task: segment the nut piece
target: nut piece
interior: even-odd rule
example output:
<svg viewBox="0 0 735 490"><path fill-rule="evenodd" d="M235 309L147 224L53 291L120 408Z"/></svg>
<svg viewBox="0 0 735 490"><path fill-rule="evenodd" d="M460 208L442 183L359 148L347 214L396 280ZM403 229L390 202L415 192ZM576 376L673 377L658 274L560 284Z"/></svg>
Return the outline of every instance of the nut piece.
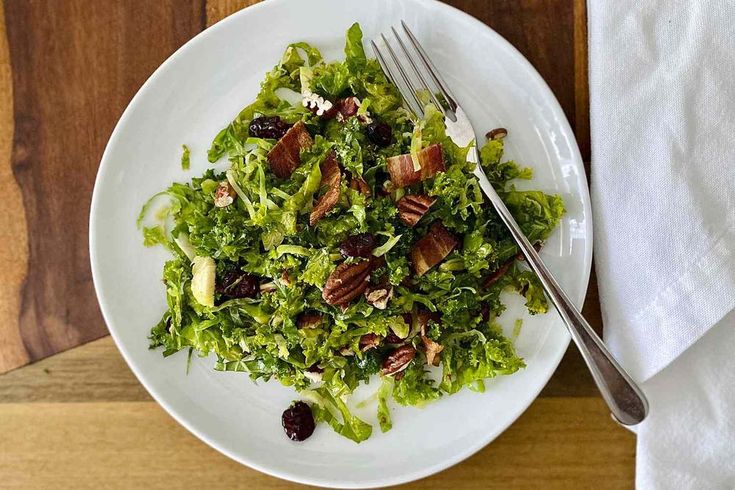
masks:
<svg viewBox="0 0 735 490"><path fill-rule="evenodd" d="M297 323L298 328L315 328L319 326L322 320L321 314L313 312L303 312L298 316Z"/></svg>
<svg viewBox="0 0 735 490"><path fill-rule="evenodd" d="M367 303L381 310L386 309L387 305L393 294L393 287L388 285L369 286L365 291L365 296Z"/></svg>
<svg viewBox="0 0 735 490"><path fill-rule="evenodd" d="M504 138L507 136L508 132L506 129L501 127L502 128L496 128L486 133L486 138L489 140L499 140Z"/></svg>
<svg viewBox="0 0 735 490"><path fill-rule="evenodd" d="M426 353L427 363L434 366L438 366L440 358L439 356L441 352L445 347L440 344L435 342L426 336L422 335L422 340L424 348Z"/></svg>
<svg viewBox="0 0 735 490"><path fill-rule="evenodd" d="M234 189L229 183L228 181L223 181L218 184L215 192L214 203L216 207L224 208L228 206L233 203L236 196L236 193Z"/></svg>
<svg viewBox="0 0 735 490"><path fill-rule="evenodd" d="M406 195L399 200L397 204L399 215L399 219L409 227L414 227L425 213L428 212L429 208L435 203L436 199L423 195Z"/></svg>
<svg viewBox="0 0 735 490"><path fill-rule="evenodd" d="M355 190L368 197L371 195L370 187L364 179L357 177L353 177L350 182L349 189Z"/></svg>
<svg viewBox="0 0 735 490"><path fill-rule="evenodd" d="M342 263L334 270L327 280L322 293L323 298L329 305L345 305L363 293L367 287L370 274L373 268L373 261L369 260L364 260L354 263Z"/></svg>
<svg viewBox="0 0 735 490"><path fill-rule="evenodd" d="M416 354L416 350L410 345L404 345L394 350L383 362L381 373L385 375L393 375L407 368L410 363L414 358Z"/></svg>
<svg viewBox="0 0 735 490"><path fill-rule="evenodd" d="M360 349L364 352L374 348L378 347L382 339L381 337L373 333L369 333L362 336L359 341Z"/></svg>

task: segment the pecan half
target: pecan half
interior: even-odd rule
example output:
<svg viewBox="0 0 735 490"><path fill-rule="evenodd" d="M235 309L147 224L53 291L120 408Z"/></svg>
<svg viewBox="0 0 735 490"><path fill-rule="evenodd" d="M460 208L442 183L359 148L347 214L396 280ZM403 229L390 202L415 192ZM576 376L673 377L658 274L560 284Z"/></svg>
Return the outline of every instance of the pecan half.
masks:
<svg viewBox="0 0 735 490"><path fill-rule="evenodd" d="M365 291L365 297L367 302L371 305L381 310L386 309L388 302L393 297L393 288L388 284L384 285L369 286Z"/></svg>
<svg viewBox="0 0 735 490"><path fill-rule="evenodd" d="M385 375L393 375L407 368L410 363L414 358L416 354L416 350L410 345L404 345L399 347L389 354L383 363L381 372Z"/></svg>
<svg viewBox="0 0 735 490"><path fill-rule="evenodd" d="M283 137L279 139L269 152L267 158L274 174L278 177L283 179L289 177L300 164L300 152L302 149L312 147L313 141L303 122L299 121L290 128Z"/></svg>
<svg viewBox="0 0 735 490"><path fill-rule="evenodd" d="M423 195L406 195L399 200L397 204L398 209L399 219L409 227L414 227L425 213L428 212L429 208L435 203L436 199Z"/></svg>
<svg viewBox="0 0 735 490"><path fill-rule="evenodd" d="M309 217L309 222L312 226L322 218L336 205L339 200L340 194L341 174L335 153L331 151L320 165L321 175L321 187L326 187L327 191L318 199Z"/></svg>
<svg viewBox="0 0 735 490"><path fill-rule="evenodd" d="M415 243L412 248L410 254L414 270L418 276L421 276L444 259L459 243L458 239L446 229L440 221L436 221L430 228L427 234Z"/></svg>
<svg viewBox="0 0 735 490"><path fill-rule="evenodd" d="M436 173L445 171L445 167L442 148L441 144L433 144L423 149L418 152L418 158L420 167L419 171L414 169L413 160L410 154L405 154L387 158L387 168L394 185L398 187L405 187L422 181L434 176Z"/></svg>
<svg viewBox="0 0 735 490"><path fill-rule="evenodd" d="M439 356L443 350L444 346L432 340L426 336L422 334L422 342L426 353L427 363L434 366L438 366L440 357Z"/></svg>
<svg viewBox="0 0 735 490"><path fill-rule="evenodd" d="M493 129L486 133L486 138L489 140L497 140L505 138L507 136L508 132L505 128L499 127L501 128L497 128Z"/></svg>
<svg viewBox="0 0 735 490"><path fill-rule="evenodd" d="M236 193L234 189L229 183L228 181L221 181L218 185L215 191L214 205L221 208L226 207L232 204L236 196Z"/></svg>
<svg viewBox="0 0 735 490"><path fill-rule="evenodd" d="M364 260L354 263L343 263L337 266L327 280L322 293L323 298L329 305L345 305L363 293L368 285L370 274L373 268L373 262L370 260Z"/></svg>
<svg viewBox="0 0 735 490"><path fill-rule="evenodd" d="M374 348L377 348L382 340L381 337L373 333L369 333L362 336L359 341L360 349L364 352Z"/></svg>

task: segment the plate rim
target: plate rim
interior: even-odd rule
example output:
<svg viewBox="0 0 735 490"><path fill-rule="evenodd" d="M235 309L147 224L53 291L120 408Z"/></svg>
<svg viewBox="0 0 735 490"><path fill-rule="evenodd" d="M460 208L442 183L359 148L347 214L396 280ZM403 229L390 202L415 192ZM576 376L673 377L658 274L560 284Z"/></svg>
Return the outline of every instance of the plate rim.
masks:
<svg viewBox="0 0 735 490"><path fill-rule="evenodd" d="M148 383L144 374L133 362L123 342L119 339L107 308L107 302L98 285L100 270L96 248L96 235L97 211L100 199L99 184L107 175L109 155L120 136L120 132L140 98L149 90L154 82L173 60L181 56L196 43L202 42L203 38L248 15L257 10L268 8L272 5L286 3L293 0L270 0L246 7L203 30L183 44L162 63L147 79L129 102L112 131L101 158L94 184L89 215L89 248L92 277L97 300L105 323L116 346L129 368L151 396L174 420L206 444L234 461L268 475L297 483L333 488L377 488L406 483L430 476L457 464L473 455L493 441L520 417L537 398L555 372L568 347L571 338L567 330L562 331L562 345L550 364L554 366L548 373L539 388L515 417L480 439L473 445L437 464L396 477L380 479L372 482L339 481L322 478L304 477L298 474L273 469L254 462L221 446L202 431L196 429ZM487 30L495 40L506 47L524 65L546 96L555 102L561 128L570 135L571 158L580 168L580 197L585 220L586 245L584 249L582 286L580 296L573 299L575 305L581 308L588 291L594 243L590 193L586 172L575 134L558 100L544 79L526 57L513 45L488 25L462 10L436 0L420 0L436 8L444 9L453 15Z"/></svg>

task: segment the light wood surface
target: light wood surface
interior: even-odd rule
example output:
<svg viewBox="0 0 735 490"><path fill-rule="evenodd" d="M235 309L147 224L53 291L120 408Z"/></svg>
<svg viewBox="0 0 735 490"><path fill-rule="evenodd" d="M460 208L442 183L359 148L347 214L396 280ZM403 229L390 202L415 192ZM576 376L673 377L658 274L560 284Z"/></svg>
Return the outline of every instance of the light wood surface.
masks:
<svg viewBox="0 0 735 490"><path fill-rule="evenodd" d="M0 381L0 488L229 488L274 489L299 487L236 464L202 443L180 426L151 399L126 366L109 338L104 338L7 374ZM634 437L611 421L604 403L597 397L540 397L498 440L467 460L439 474L404 487L420 489L539 488L629 488L633 486Z"/></svg>
<svg viewBox="0 0 735 490"><path fill-rule="evenodd" d="M0 369L0 383L0 488L199 488L291 488L295 486L238 465L197 440L156 405L128 369L106 332L92 289L87 250L87 220L91 190L103 147L120 114L141 84L166 57L196 33L257 0L5 0L0 7L0 195L4 201L0 219ZM507 432L472 458L440 474L407 486L418 488L631 488L634 475L635 438L612 422L577 351L572 347L538 400ZM517 47L534 64L555 93L572 124L589 172L589 132L585 0L450 0L452 4L487 23ZM599 332L602 324L594 274L583 312Z"/></svg>

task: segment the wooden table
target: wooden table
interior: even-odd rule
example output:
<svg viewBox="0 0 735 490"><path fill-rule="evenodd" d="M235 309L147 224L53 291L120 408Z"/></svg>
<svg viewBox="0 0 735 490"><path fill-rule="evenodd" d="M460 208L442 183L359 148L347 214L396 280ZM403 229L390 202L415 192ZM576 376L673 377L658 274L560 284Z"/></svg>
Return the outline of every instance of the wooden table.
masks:
<svg viewBox="0 0 735 490"><path fill-rule="evenodd" d="M154 403L125 365L109 337L96 304L89 267L87 243L87 219L92 187L102 150L119 115L145 79L176 48L210 24L255 1L246 0L5 0L0 13L0 191L4 203L0 219L0 372L11 371L0 376L0 487L213 487L284 488L297 486L269 477L235 463L198 441ZM474 457L440 474L408 486L419 488L558 487L632 487L634 475L635 437L613 423L576 351L572 347L539 399L510 429ZM486 22L516 46L533 63L554 91L576 132L584 160L589 162L589 135L585 0L454 0L449 2ZM596 283L593 276L584 311L592 324L601 329Z"/></svg>

